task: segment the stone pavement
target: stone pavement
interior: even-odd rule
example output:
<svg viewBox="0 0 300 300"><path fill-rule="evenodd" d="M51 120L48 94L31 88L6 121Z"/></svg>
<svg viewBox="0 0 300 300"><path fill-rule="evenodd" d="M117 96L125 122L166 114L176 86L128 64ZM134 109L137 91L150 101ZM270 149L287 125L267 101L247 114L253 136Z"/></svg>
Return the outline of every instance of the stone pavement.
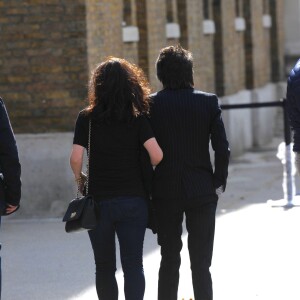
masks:
<svg viewBox="0 0 300 300"><path fill-rule="evenodd" d="M282 187L282 164L276 157L277 147L280 141L276 139L272 144L249 152L231 162L229 179L226 192L219 201L217 216L214 256L211 270L213 276L215 300L300 300L300 292L298 284L300 276L300 206L288 210L270 207L267 203L268 199L280 200L283 196ZM19 220L7 217L2 224L1 233L2 248L3 294L2 300L54 300L97 299L94 283L94 265L91 247L86 233L66 234L60 219L38 219ZM147 230L145 242L144 261L146 280L145 300L156 300L157 282L157 275L160 257L155 235ZM193 298L188 254L186 246L186 233L184 241L178 298L188 300ZM123 275L118 261L117 279L119 283L120 295L119 299L123 300ZM298 177L295 184L300 187Z"/></svg>

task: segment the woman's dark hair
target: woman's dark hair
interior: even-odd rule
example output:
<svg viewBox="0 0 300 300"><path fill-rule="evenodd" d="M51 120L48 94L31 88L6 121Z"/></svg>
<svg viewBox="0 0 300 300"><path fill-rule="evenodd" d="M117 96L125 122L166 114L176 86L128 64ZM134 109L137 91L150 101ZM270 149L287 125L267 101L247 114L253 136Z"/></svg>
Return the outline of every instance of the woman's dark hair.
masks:
<svg viewBox="0 0 300 300"><path fill-rule="evenodd" d="M150 86L143 72L140 68L124 59L113 57L108 57L107 59L98 65L92 73L88 88L88 99L89 105L85 110L87 114L91 114L94 119L108 123L112 121L118 121L131 122L136 116L149 113L149 104Z"/></svg>
<svg viewBox="0 0 300 300"><path fill-rule="evenodd" d="M193 87L194 83L193 78L193 60L192 53L184 49L179 45L175 46L171 46L163 48L160 52L156 64L157 76L165 88L173 89L188 88Z"/></svg>

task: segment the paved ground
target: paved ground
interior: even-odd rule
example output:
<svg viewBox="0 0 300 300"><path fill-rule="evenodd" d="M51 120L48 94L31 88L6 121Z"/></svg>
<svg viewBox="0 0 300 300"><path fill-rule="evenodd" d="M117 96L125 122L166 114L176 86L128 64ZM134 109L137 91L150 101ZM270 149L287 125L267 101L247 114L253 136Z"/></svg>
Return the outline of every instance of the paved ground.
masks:
<svg viewBox="0 0 300 300"><path fill-rule="evenodd" d="M268 199L280 200L283 196L282 185L282 165L276 157L277 147L279 141L275 140L271 145L247 153L231 163L229 180L227 190L219 202L212 272L214 284L215 300L300 300L300 293L298 283L300 276L300 240L299 236L300 220L300 206L288 210L270 207L267 203ZM97 300L94 285L94 266L91 247L86 233L66 234L60 219L25 220L17 220L13 218L5 218L1 230L3 270L3 300L67 300L80 299ZM157 273L159 265L159 250L156 243L156 236L147 230L145 245L145 259L146 289L145 300L156 300L157 280ZM185 244L182 253L182 264L178 299L190 300L193 296L190 273L188 253L186 249L186 234L184 238ZM117 274L120 290L120 300L124 299L123 291L122 273L119 266ZM298 178L296 184L300 187Z"/></svg>

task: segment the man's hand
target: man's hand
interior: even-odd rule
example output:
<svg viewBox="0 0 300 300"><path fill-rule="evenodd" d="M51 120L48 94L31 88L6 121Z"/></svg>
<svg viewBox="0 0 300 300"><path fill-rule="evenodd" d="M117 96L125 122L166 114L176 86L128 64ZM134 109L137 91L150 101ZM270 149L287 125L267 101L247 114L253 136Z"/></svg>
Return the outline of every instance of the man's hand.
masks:
<svg viewBox="0 0 300 300"><path fill-rule="evenodd" d="M13 213L16 209L17 211L18 206L9 205L9 203L6 208L6 213L9 214Z"/></svg>
<svg viewBox="0 0 300 300"><path fill-rule="evenodd" d="M220 187L216 189L216 192L217 196L220 196L223 192L224 191L223 186L220 186Z"/></svg>

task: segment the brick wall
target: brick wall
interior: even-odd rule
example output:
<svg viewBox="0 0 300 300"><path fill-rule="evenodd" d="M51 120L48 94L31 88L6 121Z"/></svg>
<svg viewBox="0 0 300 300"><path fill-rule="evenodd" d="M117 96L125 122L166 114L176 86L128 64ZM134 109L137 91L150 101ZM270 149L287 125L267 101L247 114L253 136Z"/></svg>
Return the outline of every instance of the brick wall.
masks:
<svg viewBox="0 0 300 300"><path fill-rule="evenodd" d="M126 0L127 7L128 6L130 6L130 10L126 10L125 3L124 1L123 17L123 21L126 23L123 25L130 26L137 26L137 17L136 4L136 0ZM129 61L133 63L138 64L138 42L126 42L128 43L123 43L123 57Z"/></svg>
<svg viewBox="0 0 300 300"><path fill-rule="evenodd" d="M87 76L87 60L85 14L85 0L68 0L64 1L56 0L1 0L0 5L0 94L4 99L8 108L15 132L50 132L66 130L72 130L75 117L79 109L84 105L85 91Z"/></svg>
<svg viewBox="0 0 300 300"><path fill-rule="evenodd" d="M284 72L284 42L285 44L284 35L284 28L283 23L285 10L284 5L285 4L284 0L269 0L270 10L270 14L272 17L272 27L270 31L270 39L271 67L271 78L273 82L277 82L281 80L286 80Z"/></svg>
<svg viewBox="0 0 300 300"><path fill-rule="evenodd" d="M88 0L86 3L86 17L87 39L89 69L92 69L106 57L110 55L119 57L122 56L122 48L123 44L122 39L123 7L121 0L107 0L103 1L95 0Z"/></svg>
<svg viewBox="0 0 300 300"><path fill-rule="evenodd" d="M257 0L253 1L254 0L248 1L248 5L246 7L250 13L250 17L249 22L247 25L251 26L251 48L252 62L252 66L247 67L252 69L252 84L247 88L256 88L261 86L267 83L269 79L270 58L270 54L268 46L269 38L266 32L267 29L263 28L262 24L263 8L262 1ZM248 46L246 44L246 49Z"/></svg>
<svg viewBox="0 0 300 300"><path fill-rule="evenodd" d="M148 66L149 70L148 77L149 75L149 80L154 90L160 87L160 83L158 81L156 77L155 67L155 63L160 49L166 46L166 33L165 29L166 19L166 9L165 2L160 0L146 0L146 4L147 18L146 16L148 30L147 34L148 44Z"/></svg>
<svg viewBox="0 0 300 300"><path fill-rule="evenodd" d="M222 51L223 59L223 93L226 95L237 93L239 90L244 88L244 74L245 70L244 65L244 53L243 32L236 31L235 26L236 11L235 6L235 0L229 0L225 2L223 1L221 5L222 12L226 11L227 13L223 15L221 23L223 35Z"/></svg>
<svg viewBox="0 0 300 300"><path fill-rule="evenodd" d="M41 132L72 131L77 111L85 106L86 88L90 70L107 55L122 56L142 67L147 75L154 90L161 88L156 78L155 63L160 48L177 43L179 39L166 39L166 22L174 22L180 25L181 35L179 42L194 53L194 71L195 87L210 92L217 92L220 96L233 94L245 88L251 89L260 87L271 81L275 82L283 78L283 0L245 0L238 3L243 3L242 14L246 21L246 30L238 33L234 27L237 1L158 0L3 0L0 3L0 95L5 99L16 132L36 133ZM125 21L127 25L138 26L140 39L138 42L122 42L122 27ZM262 27L262 17L264 13L264 3L269 3L269 13L272 18L272 28ZM203 22L206 18L215 22L216 28L215 34L203 34Z"/></svg>

